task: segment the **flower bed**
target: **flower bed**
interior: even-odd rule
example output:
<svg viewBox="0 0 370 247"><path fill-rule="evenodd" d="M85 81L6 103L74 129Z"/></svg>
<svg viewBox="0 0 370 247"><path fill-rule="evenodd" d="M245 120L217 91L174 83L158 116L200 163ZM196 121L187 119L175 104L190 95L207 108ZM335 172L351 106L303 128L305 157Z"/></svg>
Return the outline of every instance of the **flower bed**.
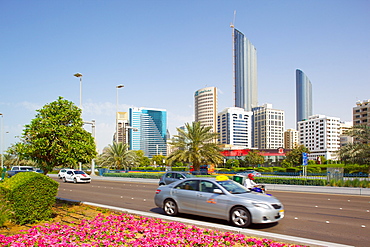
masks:
<svg viewBox="0 0 370 247"><path fill-rule="evenodd" d="M21 234L9 236L0 235L0 246L37 246L41 247L52 246L112 246L195 246L270 246L276 247L285 246L299 246L275 242L268 239L251 238L241 234L236 234L205 229L174 222L166 222L159 219L149 218L127 214L105 216L100 214L92 220L84 220L78 224L64 225L59 223L39 225L35 226Z"/></svg>

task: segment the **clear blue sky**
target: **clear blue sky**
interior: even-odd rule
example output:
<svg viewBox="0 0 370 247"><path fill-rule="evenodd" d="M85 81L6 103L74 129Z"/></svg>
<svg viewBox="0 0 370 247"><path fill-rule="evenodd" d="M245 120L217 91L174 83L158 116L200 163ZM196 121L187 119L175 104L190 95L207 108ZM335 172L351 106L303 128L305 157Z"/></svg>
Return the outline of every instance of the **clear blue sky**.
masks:
<svg viewBox="0 0 370 247"><path fill-rule="evenodd" d="M133 106L166 109L168 113L168 127L172 136L177 127L194 120L194 91L207 86L216 86L219 90L219 111L234 105L233 83L231 23L236 9L235 27L244 33L257 49L258 63L259 104L271 103L274 108L284 110L286 115L286 128L295 128L295 71L298 67L310 78L313 88L313 112L339 118L343 121L352 121L352 110L357 100L370 99L370 0L284 0L280 1L222 0L169 0L127 1L70 0L56 1L0 0L0 84L0 111L3 115L4 149L19 140L24 125L30 123L39 109L61 96L79 105L79 80L72 75L78 72L83 74L82 100L83 104L83 119L87 121L96 120L96 134L99 151L111 143L115 124L116 96L116 85L125 84L125 88L119 89L119 111L124 111Z"/></svg>

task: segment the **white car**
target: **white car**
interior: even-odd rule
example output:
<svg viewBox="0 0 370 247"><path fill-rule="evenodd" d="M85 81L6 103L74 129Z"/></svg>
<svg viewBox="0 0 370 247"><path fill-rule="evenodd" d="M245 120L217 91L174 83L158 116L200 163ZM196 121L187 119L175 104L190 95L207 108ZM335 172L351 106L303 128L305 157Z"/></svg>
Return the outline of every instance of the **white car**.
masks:
<svg viewBox="0 0 370 247"><path fill-rule="evenodd" d="M81 183L90 183L91 181L91 177L83 171L71 169L66 169L66 171L62 178L64 183L68 182Z"/></svg>
<svg viewBox="0 0 370 247"><path fill-rule="evenodd" d="M62 179L68 170L75 170L73 169L66 169L64 168L60 170L58 174L58 178L61 179Z"/></svg>

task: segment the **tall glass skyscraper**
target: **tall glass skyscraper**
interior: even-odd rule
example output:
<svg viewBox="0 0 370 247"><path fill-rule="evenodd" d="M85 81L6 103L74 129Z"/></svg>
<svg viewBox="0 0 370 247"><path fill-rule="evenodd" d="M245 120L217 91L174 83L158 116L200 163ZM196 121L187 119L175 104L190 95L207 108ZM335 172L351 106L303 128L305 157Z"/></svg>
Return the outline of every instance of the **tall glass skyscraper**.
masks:
<svg viewBox="0 0 370 247"><path fill-rule="evenodd" d="M144 155L150 158L156 155L167 155L167 147L166 143L167 139L167 114L166 110L149 108L129 108L129 118L130 124L133 129L130 129L130 150L144 150Z"/></svg>
<svg viewBox="0 0 370 247"><path fill-rule="evenodd" d="M258 95L257 72L257 53L256 49L249 40L245 37L243 33L236 29L231 25L233 29L233 55L234 63L235 97L235 107L242 108L247 111L251 111L253 107L258 107Z"/></svg>
<svg viewBox="0 0 370 247"><path fill-rule="evenodd" d="M312 110L312 85L310 81L306 75L299 69L297 69L296 72L296 117L297 123L302 120L306 120L311 116L313 115Z"/></svg>

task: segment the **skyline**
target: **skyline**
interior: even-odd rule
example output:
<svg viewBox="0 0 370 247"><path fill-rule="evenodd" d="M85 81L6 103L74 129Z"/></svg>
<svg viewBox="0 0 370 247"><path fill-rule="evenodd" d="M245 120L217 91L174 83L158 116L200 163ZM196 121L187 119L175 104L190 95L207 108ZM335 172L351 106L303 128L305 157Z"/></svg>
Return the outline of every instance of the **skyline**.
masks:
<svg viewBox="0 0 370 247"><path fill-rule="evenodd" d="M366 31L370 25L370 2L364 0L292 1L186 1L78 1L21 1L0 1L0 21L7 24L0 26L2 40L0 65L1 73L0 113L2 113L4 149L19 140L24 125L29 124L36 114L37 110L61 96L79 106L80 99L79 80L73 74L82 73L82 116L85 121L96 120L96 138L99 151L112 142L115 126L116 102L116 85L124 84L118 93L118 111L127 112L129 107L159 108L167 111L169 132L173 137L176 128L194 120L194 92L200 88L218 87L218 112L234 105L234 93L231 22L251 41L258 51L258 104L271 103L274 109L284 110L286 119L284 127L296 129L295 71L300 68L311 80L313 91L313 114L321 114L332 117L338 117L343 121L352 121L352 110L356 105L356 101L369 99L370 85L370 33ZM236 14L235 23L232 16L235 10Z"/></svg>

